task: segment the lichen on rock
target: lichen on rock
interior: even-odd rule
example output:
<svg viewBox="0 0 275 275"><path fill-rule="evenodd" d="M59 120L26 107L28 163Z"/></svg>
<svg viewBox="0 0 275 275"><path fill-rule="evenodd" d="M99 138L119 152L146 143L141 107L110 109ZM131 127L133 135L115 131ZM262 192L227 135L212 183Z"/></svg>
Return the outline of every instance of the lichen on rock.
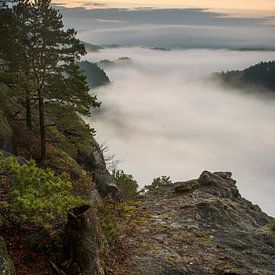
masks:
<svg viewBox="0 0 275 275"><path fill-rule="evenodd" d="M144 275L197 274L275 274L275 248L272 234L268 226L272 218L262 212L260 208L245 199L240 195L231 173L225 172L212 173L204 171L199 178L185 182L178 182L171 185L163 186L156 190L150 191L139 197L138 211L146 211L148 214L146 222L137 225L135 230L126 235L120 237L127 245L131 255L124 264L132 274Z"/></svg>

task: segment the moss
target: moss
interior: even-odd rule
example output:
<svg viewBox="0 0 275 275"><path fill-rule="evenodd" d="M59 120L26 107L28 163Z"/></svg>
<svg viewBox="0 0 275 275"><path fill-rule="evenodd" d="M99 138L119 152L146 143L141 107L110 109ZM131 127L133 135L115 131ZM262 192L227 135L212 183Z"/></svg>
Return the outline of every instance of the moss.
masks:
<svg viewBox="0 0 275 275"><path fill-rule="evenodd" d="M4 240L1 236L0 238L0 275L15 275L16 273L14 265L11 259L8 254L7 248Z"/></svg>
<svg viewBox="0 0 275 275"><path fill-rule="evenodd" d="M64 173L68 173L69 175L73 180L81 178L86 173L71 156L58 147L53 147L53 146L49 148L48 149L48 163L49 167L55 171L60 175Z"/></svg>
<svg viewBox="0 0 275 275"><path fill-rule="evenodd" d="M223 274L230 274L232 271L232 274L235 270L236 272L236 266L235 265L231 263L227 263L224 267L224 271Z"/></svg>
<svg viewBox="0 0 275 275"><path fill-rule="evenodd" d="M271 231L272 232L275 234L275 219L273 219L269 224L269 228Z"/></svg>
<svg viewBox="0 0 275 275"><path fill-rule="evenodd" d="M98 211L100 219L103 232L111 248L115 248L119 239L119 235L125 235L129 234L132 236L139 233L137 229L147 223L149 214L145 211L138 209L137 208L138 203L133 201L129 202L115 202L110 199L105 199L102 205L97 206Z"/></svg>
<svg viewBox="0 0 275 275"><path fill-rule="evenodd" d="M84 152L88 155L90 154L92 149L92 145L91 141L93 136L94 130L89 127L84 121L84 120L79 117L75 114L65 114L67 115L59 114L55 114L56 117L50 118L54 121L56 121L56 126L49 127L47 130L47 134L49 139L54 141L58 146L61 149L72 157L72 158L77 159L79 152Z"/></svg>
<svg viewBox="0 0 275 275"><path fill-rule="evenodd" d="M214 236L210 235L206 235L200 238L202 239L202 240L207 243L211 245L214 243Z"/></svg>
<svg viewBox="0 0 275 275"><path fill-rule="evenodd" d="M171 255L167 256L167 261L171 263L175 262L176 261L176 257Z"/></svg>
<svg viewBox="0 0 275 275"><path fill-rule="evenodd" d="M243 253L248 255L252 255L253 253L252 249L246 249L242 251L244 252Z"/></svg>

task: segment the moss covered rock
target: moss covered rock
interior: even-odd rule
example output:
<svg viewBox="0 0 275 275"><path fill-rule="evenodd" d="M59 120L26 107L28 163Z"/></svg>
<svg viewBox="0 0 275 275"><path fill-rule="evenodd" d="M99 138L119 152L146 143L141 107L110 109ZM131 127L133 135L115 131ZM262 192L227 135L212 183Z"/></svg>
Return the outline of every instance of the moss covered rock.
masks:
<svg viewBox="0 0 275 275"><path fill-rule="evenodd" d="M5 242L3 238L1 236L0 239L0 275L15 275L16 273L14 265L8 254Z"/></svg>

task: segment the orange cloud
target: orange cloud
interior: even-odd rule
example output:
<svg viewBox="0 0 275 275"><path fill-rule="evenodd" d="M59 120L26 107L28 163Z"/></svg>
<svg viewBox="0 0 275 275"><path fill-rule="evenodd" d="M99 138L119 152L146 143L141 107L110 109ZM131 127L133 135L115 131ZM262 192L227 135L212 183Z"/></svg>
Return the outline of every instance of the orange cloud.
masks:
<svg viewBox="0 0 275 275"><path fill-rule="evenodd" d="M87 0L68 0L60 3L60 0L53 0L53 3L61 4L68 7L77 7L82 6L86 8L105 7L122 7L131 8L140 7L175 8L204 8L222 12L229 14L232 16L247 16L251 17L274 16L275 14L275 0L233 0L229 1L219 0L97 0L93 1Z"/></svg>

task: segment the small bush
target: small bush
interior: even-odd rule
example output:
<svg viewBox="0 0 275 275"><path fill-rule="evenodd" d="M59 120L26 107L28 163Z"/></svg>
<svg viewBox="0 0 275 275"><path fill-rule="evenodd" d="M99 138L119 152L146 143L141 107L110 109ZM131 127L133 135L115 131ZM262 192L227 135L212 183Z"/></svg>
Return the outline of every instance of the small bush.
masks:
<svg viewBox="0 0 275 275"><path fill-rule="evenodd" d="M101 218L101 226L103 233L105 236L110 247L114 247L117 241L118 237L118 231L116 223L112 217L110 216L106 216Z"/></svg>
<svg viewBox="0 0 275 275"><path fill-rule="evenodd" d="M133 176L129 174L126 174L124 171L120 170L113 170L112 175L114 178L121 192L122 198L125 200L130 200L134 198L138 193L138 187L139 187L136 180L134 180Z"/></svg>
<svg viewBox="0 0 275 275"><path fill-rule="evenodd" d="M138 224L142 222L146 212L138 210L139 203L137 201L117 202L113 201L111 197L108 197L104 199L102 204L97 206L97 208L100 220L101 227L105 236L110 247L115 247L118 241L120 235L127 235L130 230L134 230L136 233L136 228Z"/></svg>
<svg viewBox="0 0 275 275"><path fill-rule="evenodd" d="M275 233L275 218L269 225L270 230Z"/></svg>
<svg viewBox="0 0 275 275"><path fill-rule="evenodd" d="M142 191L144 192L157 190L159 187L167 185L170 185L172 182L169 176L161 176L163 177L154 178L151 184L149 185L144 186L143 190Z"/></svg>
<svg viewBox="0 0 275 275"><path fill-rule="evenodd" d="M54 174L51 170L38 168L33 160L21 166L16 159L12 157L4 158L2 154L0 154L0 175L7 177L9 186L8 188L7 199L4 204L0 205L2 211L4 210L9 217L19 223L32 222L36 223L41 226L50 227L56 223L64 223L69 209L80 205L84 203L82 199L73 195L72 192L72 185L69 181L63 180L56 176Z"/></svg>
<svg viewBox="0 0 275 275"><path fill-rule="evenodd" d="M117 210L119 203L114 202L112 199L107 197L103 202L103 204L98 206L97 210L98 210L100 220L100 224L103 232L110 247L114 247L117 241L118 237L118 231L117 214Z"/></svg>

